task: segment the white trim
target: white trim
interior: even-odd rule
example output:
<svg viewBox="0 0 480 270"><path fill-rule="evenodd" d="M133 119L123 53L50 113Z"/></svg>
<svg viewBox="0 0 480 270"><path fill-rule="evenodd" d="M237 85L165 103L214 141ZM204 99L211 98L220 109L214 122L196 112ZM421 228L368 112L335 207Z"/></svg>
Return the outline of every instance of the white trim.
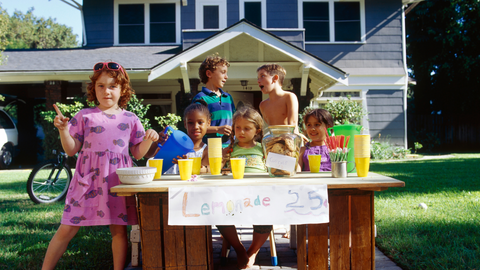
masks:
<svg viewBox="0 0 480 270"><path fill-rule="evenodd" d="M226 19L227 10L226 5L226 0L196 0L195 7L195 29L200 30L206 30L210 31L221 30L225 28L226 28L227 24ZM219 29L204 29L203 20L204 19L203 8L205 6L218 6L219 8Z"/></svg>
<svg viewBox="0 0 480 270"><path fill-rule="evenodd" d="M403 6L402 9L402 42L403 58L405 74L404 84L405 82L404 95L404 119L405 127L404 125L405 133L404 148L408 150L407 131L407 102L408 80L407 60L406 47L406 38L405 11L405 6Z"/></svg>
<svg viewBox="0 0 480 270"><path fill-rule="evenodd" d="M261 2L261 15L262 23L261 27L265 29L267 26L267 19L266 4L266 0L239 0L239 18L240 20L244 18L245 18L245 14L244 5L245 2Z"/></svg>
<svg viewBox="0 0 480 270"><path fill-rule="evenodd" d="M177 45L181 44L181 6L179 0L144 0L140 2L133 0L114 0L114 46L125 46L132 45L130 46L147 45ZM144 36L145 38L144 43L126 44L125 43L119 44L119 27L118 20L119 22L118 7L121 4L144 4ZM176 34L175 42L169 43L150 43L150 4L167 4L170 3L175 3L175 36Z"/></svg>
<svg viewBox="0 0 480 270"><path fill-rule="evenodd" d="M347 74L340 70L327 64L308 54L304 53L304 51L293 45L268 34L263 30L252 26L244 21L219 34L198 44L193 48L184 51L154 67L148 77L148 81L152 81L175 69L179 68L179 62L189 62L199 56L219 46L223 45L239 35L246 35L262 43L266 47L271 47L278 51L278 53L283 54L292 58L293 62L298 62L298 64L310 65L310 71L314 74L322 74L325 82L323 88L331 83L338 82L347 86L348 82Z"/></svg>
<svg viewBox="0 0 480 270"><path fill-rule="evenodd" d="M329 15L330 37L330 41L327 42L323 41L306 41L305 44L333 44L331 43L340 44L362 44L366 43L366 25L365 20L366 22L365 11L365 0L349 0L349 2L360 2L360 34L361 38L359 41L351 42L343 42L345 41L337 42L335 40L335 25L334 6L334 2L347 2L343 0L298 0L297 4L298 6L298 15L297 13L298 21L298 28L304 29L303 22L303 2L325 2L329 3Z"/></svg>

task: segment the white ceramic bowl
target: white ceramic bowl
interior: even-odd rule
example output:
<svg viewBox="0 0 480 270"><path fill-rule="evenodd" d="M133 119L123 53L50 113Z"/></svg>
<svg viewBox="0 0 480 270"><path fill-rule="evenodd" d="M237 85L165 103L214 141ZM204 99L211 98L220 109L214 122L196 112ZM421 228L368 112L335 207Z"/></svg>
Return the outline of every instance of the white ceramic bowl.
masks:
<svg viewBox="0 0 480 270"><path fill-rule="evenodd" d="M116 170L116 172L119 177L120 182L124 184L145 184L150 182L153 181L157 168L153 167L131 167L127 168L120 168Z"/></svg>

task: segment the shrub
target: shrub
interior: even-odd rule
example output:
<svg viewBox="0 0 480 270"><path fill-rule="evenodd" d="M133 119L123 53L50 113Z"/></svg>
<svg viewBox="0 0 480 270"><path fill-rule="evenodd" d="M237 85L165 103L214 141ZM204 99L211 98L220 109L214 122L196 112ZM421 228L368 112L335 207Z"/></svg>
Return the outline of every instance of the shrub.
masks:
<svg viewBox="0 0 480 270"><path fill-rule="evenodd" d="M355 101L352 101L350 96L347 96L347 99L341 98L337 101L328 100L328 102L325 106L324 109L328 110L332 116L334 121L334 125L352 124L356 124L361 125L363 117L367 115L368 113L362 106L361 104Z"/></svg>
<svg viewBox="0 0 480 270"><path fill-rule="evenodd" d="M54 110L45 111L45 104L42 104L35 106L35 118L34 120L37 125L41 126L45 135L43 142L44 153L46 159L53 158L52 150L59 150L63 149L61 145L59 133L53 124L54 119L57 114ZM150 104L146 105L142 105L143 99L139 99L133 94L127 106L127 110L137 115L146 131L151 128L150 120L144 117L150 106ZM64 116L70 118L74 117L80 110L86 107L94 107L93 103L87 101L85 96L83 97L75 97L73 104L62 104L58 103L56 104Z"/></svg>
<svg viewBox="0 0 480 270"><path fill-rule="evenodd" d="M406 154L410 154L411 150L410 149L406 149L402 147L395 146L390 143L388 138L384 139L380 139L380 134L378 140L372 140L370 149L371 153L371 158L377 160L403 159L406 158Z"/></svg>

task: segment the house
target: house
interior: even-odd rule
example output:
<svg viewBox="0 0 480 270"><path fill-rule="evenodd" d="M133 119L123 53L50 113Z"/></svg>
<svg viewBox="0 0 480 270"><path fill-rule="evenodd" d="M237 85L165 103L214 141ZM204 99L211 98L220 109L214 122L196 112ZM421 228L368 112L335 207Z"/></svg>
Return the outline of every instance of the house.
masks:
<svg viewBox="0 0 480 270"><path fill-rule="evenodd" d="M325 103L348 95L365 107L370 114L363 124L372 136L390 137L390 142L402 146L407 147L406 103L407 77L404 12L407 5L419 1L404 0L155 0L84 0L81 7L84 26L83 47L72 49L31 50L11 50L3 52L8 58L7 64L0 66L0 93L16 96L24 102L18 116L31 119L33 105L46 102L48 106L57 101L64 102L73 96L84 92L95 62L112 60L121 63L128 72L137 95L152 106L157 115L172 112L181 113L193 95L201 89L197 68L206 56L217 52L230 61L229 78L223 89L231 94L236 102L250 103L257 107L264 98L256 83L256 68L264 63L273 62L282 64L288 72L283 88L297 93L301 108L308 105L320 106Z"/></svg>

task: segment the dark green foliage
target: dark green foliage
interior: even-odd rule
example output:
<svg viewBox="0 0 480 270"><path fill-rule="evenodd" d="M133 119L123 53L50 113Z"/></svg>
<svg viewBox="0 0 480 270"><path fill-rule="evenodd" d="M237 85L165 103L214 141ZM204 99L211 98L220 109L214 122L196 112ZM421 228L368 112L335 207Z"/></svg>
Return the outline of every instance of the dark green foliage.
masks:
<svg viewBox="0 0 480 270"><path fill-rule="evenodd" d="M420 114L429 114L433 112L437 113L448 114L474 113L478 115L478 106L480 99L478 92L480 88L480 34L480 2L476 0L436 0L420 2L406 17L407 43L407 64L411 70L411 76L415 78L417 85L413 86L415 113Z"/></svg>

